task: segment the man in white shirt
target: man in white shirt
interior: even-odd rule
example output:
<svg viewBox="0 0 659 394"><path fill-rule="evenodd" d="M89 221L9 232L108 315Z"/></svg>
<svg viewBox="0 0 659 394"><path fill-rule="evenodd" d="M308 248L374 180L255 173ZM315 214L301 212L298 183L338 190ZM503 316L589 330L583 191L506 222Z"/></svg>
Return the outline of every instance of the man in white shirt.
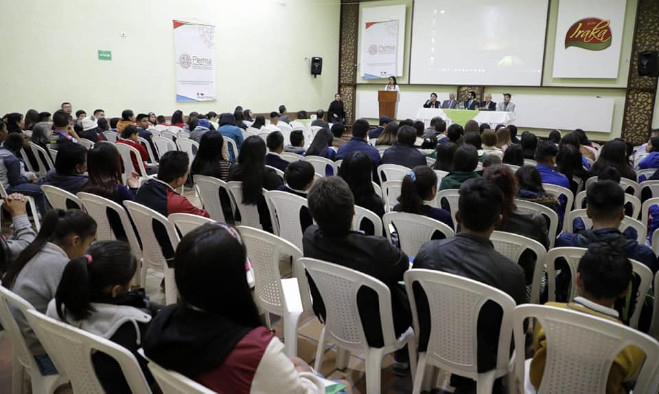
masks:
<svg viewBox="0 0 659 394"><path fill-rule="evenodd" d="M497 106L497 111L501 111L514 112L515 110L515 104L511 102L510 101L511 97L511 93L504 93L503 96L503 102L498 103Z"/></svg>
<svg viewBox="0 0 659 394"><path fill-rule="evenodd" d="M270 115L270 124L266 126L265 127L266 130L271 131L281 131L281 130L277 125L279 121L280 116L278 112L271 112Z"/></svg>

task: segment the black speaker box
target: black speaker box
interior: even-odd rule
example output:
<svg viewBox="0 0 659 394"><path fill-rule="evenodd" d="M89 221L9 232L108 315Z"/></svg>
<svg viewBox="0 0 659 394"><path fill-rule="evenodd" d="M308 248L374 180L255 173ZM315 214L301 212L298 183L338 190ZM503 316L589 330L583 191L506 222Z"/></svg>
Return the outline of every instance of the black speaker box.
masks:
<svg viewBox="0 0 659 394"><path fill-rule="evenodd" d="M658 51L645 51L639 53L638 64L638 72L639 76L659 77L659 70Z"/></svg>
<svg viewBox="0 0 659 394"><path fill-rule="evenodd" d="M311 62L311 74L315 76L321 74L322 72L322 58L320 57L312 57Z"/></svg>

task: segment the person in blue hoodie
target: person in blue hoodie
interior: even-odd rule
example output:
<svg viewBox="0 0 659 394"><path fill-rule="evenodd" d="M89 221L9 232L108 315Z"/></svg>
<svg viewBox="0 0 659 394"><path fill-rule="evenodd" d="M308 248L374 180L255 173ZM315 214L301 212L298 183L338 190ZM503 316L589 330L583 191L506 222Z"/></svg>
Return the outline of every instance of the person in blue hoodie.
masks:
<svg viewBox="0 0 659 394"><path fill-rule="evenodd" d="M221 113L219 121L220 127L218 131L224 136L232 139L235 141L237 149L240 151L244 138L241 130L236 124L235 118L233 114L229 113ZM229 148L230 161L234 164L236 161L236 157L238 156L238 152L233 152L233 150Z"/></svg>
<svg viewBox="0 0 659 394"><path fill-rule="evenodd" d="M649 153L646 157L641 160L638 164L639 169L646 169L659 168L659 137L653 137L647 145L647 149Z"/></svg>

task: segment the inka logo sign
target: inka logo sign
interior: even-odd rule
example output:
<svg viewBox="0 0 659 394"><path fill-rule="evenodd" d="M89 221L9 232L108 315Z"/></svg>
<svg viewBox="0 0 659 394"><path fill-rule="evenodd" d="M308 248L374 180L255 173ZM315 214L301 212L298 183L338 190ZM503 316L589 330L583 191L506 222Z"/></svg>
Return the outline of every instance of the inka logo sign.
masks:
<svg viewBox="0 0 659 394"><path fill-rule="evenodd" d="M565 39L565 48L573 46L582 48L587 50L598 51L604 50L611 45L612 37L612 33L610 27L610 21L596 18L586 18L575 22L568 30Z"/></svg>

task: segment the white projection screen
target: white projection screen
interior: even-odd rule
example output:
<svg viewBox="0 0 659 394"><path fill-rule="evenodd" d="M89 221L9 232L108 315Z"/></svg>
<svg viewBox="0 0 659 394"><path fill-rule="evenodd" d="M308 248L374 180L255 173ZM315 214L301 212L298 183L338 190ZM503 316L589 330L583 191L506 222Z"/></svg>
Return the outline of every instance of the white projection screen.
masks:
<svg viewBox="0 0 659 394"><path fill-rule="evenodd" d="M540 86L541 80L548 7L548 0L414 0L410 75L410 83L419 84L529 86Z"/></svg>

